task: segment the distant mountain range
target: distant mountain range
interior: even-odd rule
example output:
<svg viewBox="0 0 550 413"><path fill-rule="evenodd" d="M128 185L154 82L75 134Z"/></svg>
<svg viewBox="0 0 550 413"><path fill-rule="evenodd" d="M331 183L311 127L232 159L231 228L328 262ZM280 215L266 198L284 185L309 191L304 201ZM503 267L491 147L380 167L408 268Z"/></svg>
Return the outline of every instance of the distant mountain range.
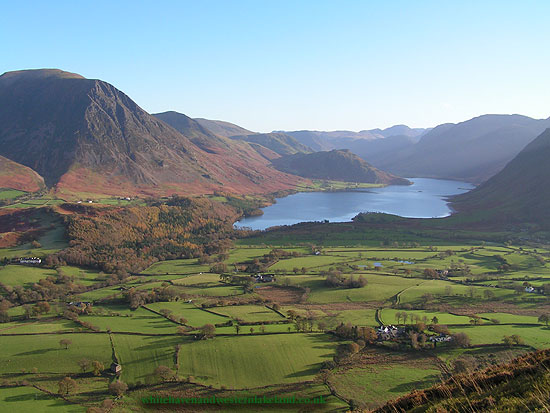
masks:
<svg viewBox="0 0 550 413"><path fill-rule="evenodd" d="M398 125L381 131L377 129L359 132L327 132L305 131L285 132L315 150L349 149L376 167L401 176L463 180L475 183L483 182L498 172L531 141L546 128L550 127L550 119L539 120L519 115L485 115L457 124L443 124L431 129L411 129L403 125Z"/></svg>
<svg viewBox="0 0 550 413"><path fill-rule="evenodd" d="M356 155L347 150L334 150L330 151L323 151L311 153L301 153L285 156L272 160L274 166L279 170L308 178L328 180L332 179L344 181L382 184L407 185L411 183L410 181L379 170L373 167Z"/></svg>
<svg viewBox="0 0 550 413"><path fill-rule="evenodd" d="M548 159L550 159L550 129L547 129L527 146L497 174L470 192L457 196L453 198L453 207L460 211L490 211L493 219L505 222L532 222L550 228L550 169L548 165Z"/></svg>
<svg viewBox="0 0 550 413"><path fill-rule="evenodd" d="M393 154L370 160L375 166L399 175L413 177L428 177L463 180L475 183L483 182L498 172L528 144L543 131L550 126L550 119L538 120L518 115L486 115L456 124L443 124L426 133L417 144L410 144L396 150Z"/></svg>
<svg viewBox="0 0 550 413"><path fill-rule="evenodd" d="M298 131L281 131L293 137L300 142L308 146L317 151L337 149L352 149L347 146L357 141L365 144L370 141L386 138L393 136L405 136L411 140L411 142L416 142L422 135L426 133L429 129L416 128L412 129L405 125L396 125L389 128L381 130L381 129L364 130L359 132L347 131L332 131L328 132L322 131L310 131L306 130Z"/></svg>

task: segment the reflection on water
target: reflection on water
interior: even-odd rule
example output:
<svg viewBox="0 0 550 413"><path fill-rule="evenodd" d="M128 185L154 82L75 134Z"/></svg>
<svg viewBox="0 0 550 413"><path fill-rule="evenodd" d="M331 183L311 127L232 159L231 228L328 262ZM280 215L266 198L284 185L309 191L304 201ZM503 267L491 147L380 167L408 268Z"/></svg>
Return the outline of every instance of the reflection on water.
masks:
<svg viewBox="0 0 550 413"><path fill-rule="evenodd" d="M389 186L382 188L374 188L367 190L352 190L344 192L317 192L299 193L278 199L277 203L263 209L264 214L260 216L245 218L235 224L236 227L248 227L254 229L265 229L272 226L283 225L291 225L299 222L328 220L332 222L342 222L349 221L360 212L381 212L414 218L431 218L448 216L451 212L445 197L466 192L475 186L465 182L422 178L409 178L414 184L407 186Z"/></svg>

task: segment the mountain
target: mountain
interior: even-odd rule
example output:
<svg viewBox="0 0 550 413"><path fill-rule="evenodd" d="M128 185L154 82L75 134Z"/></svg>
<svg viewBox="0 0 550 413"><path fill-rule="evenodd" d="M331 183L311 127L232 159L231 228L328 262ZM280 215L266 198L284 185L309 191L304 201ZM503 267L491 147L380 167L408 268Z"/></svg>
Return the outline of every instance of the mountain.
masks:
<svg viewBox="0 0 550 413"><path fill-rule="evenodd" d="M8 188L20 190L28 192L35 192L45 187L44 180L42 177L30 168L12 161L0 155L0 188Z"/></svg>
<svg viewBox="0 0 550 413"><path fill-rule="evenodd" d="M511 161L497 174L473 190L452 198L452 206L460 212L485 211L490 211L495 218L503 221L539 223L546 227L550 227L550 168L548 164L550 157L550 129L548 129L530 143Z"/></svg>
<svg viewBox="0 0 550 413"><path fill-rule="evenodd" d="M301 176L314 179L321 179L368 183L385 184L397 184L406 185L411 183L408 180L392 175L374 168L361 158L347 150L334 150L326 152L317 152L306 154L297 154L285 156L272 160L273 165L278 169L282 171Z"/></svg>
<svg viewBox="0 0 550 413"><path fill-rule="evenodd" d="M411 128L405 125L395 125L393 126L382 130L380 129L374 129L366 131L373 134L380 135L385 138L393 136L406 136L412 138L418 138L428 132L431 129L421 128ZM360 132L361 133L365 131Z"/></svg>
<svg viewBox="0 0 550 413"><path fill-rule="evenodd" d="M361 139L345 142L340 142L339 149L347 149L358 155L360 157L375 165L383 164L394 157L396 153L412 146L416 144L416 138L404 135L399 135L395 136L391 136L381 139L377 139L369 140Z"/></svg>
<svg viewBox="0 0 550 413"><path fill-rule="evenodd" d="M316 151L325 151L329 150L334 149L333 145L327 138L323 136L323 132L309 131L304 130L302 131L279 131L291 136L304 145L311 148Z"/></svg>
<svg viewBox="0 0 550 413"><path fill-rule="evenodd" d="M531 141L545 129L550 126L550 119L538 120L519 115L485 115L457 124L443 124L426 133L417 144L405 146L401 149L396 149L393 156L381 158L371 157L366 153L363 157L377 167L404 176L427 177L462 180L477 183L483 182L498 172Z"/></svg>
<svg viewBox="0 0 550 413"><path fill-rule="evenodd" d="M216 120L210 120L202 118L195 118L194 120L202 126L217 135L225 137L229 137L239 135L247 135L254 133L237 125L228 122Z"/></svg>
<svg viewBox="0 0 550 413"><path fill-rule="evenodd" d="M421 137L431 129L411 128L405 125L396 125L385 129L380 129L364 130L359 132L347 131L334 131L330 132L318 131L289 131L285 133L293 137L300 142L316 151L325 151L335 149L348 149L370 162L374 160L378 160L382 153L390 151L401 150L419 141ZM391 141L386 144L381 143L389 139Z"/></svg>
<svg viewBox="0 0 550 413"><path fill-rule="evenodd" d="M138 195L202 194L220 190L238 193L264 193L294 187L299 178L278 172L269 166L269 162L246 143L233 141L214 135L192 119L180 117L182 133L143 110L126 95L108 83L53 69L10 72L0 75L0 155L34 170L43 177L48 187L54 187L59 195L79 197L83 194Z"/></svg>
<svg viewBox="0 0 550 413"><path fill-rule="evenodd" d="M223 135L217 135L194 120L184 114L173 111L169 111L163 113L153 114L153 116L161 120L171 126L187 138L194 144L206 152L215 153L217 148L221 148L228 149L231 145L230 141L224 138Z"/></svg>
<svg viewBox="0 0 550 413"><path fill-rule="evenodd" d="M240 140L259 145L269 149L279 155L289 155L299 153L308 153L312 152L312 149L302 144L291 136L283 133L277 133L273 133L255 134L232 136L231 139L236 140Z"/></svg>

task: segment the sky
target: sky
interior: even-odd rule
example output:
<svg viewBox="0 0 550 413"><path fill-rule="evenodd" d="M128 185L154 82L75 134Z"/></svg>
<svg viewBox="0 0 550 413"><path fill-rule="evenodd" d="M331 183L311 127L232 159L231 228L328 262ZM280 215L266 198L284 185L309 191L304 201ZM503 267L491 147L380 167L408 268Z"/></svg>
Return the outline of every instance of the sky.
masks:
<svg viewBox="0 0 550 413"><path fill-rule="evenodd" d="M124 92L150 113L174 110L191 116L230 121L253 131L264 132L275 130L360 130L404 124L414 127L429 127L448 122L456 123L487 113L517 113L537 118L550 118L550 1L489 1L414 1L284 0L166 1L120 0L15 2L0 0L0 72L34 68L56 68L107 81Z"/></svg>

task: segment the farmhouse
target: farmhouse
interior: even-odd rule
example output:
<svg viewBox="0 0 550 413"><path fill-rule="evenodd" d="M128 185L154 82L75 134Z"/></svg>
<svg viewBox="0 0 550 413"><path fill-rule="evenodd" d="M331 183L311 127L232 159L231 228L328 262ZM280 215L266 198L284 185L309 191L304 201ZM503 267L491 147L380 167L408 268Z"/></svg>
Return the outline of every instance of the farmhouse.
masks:
<svg viewBox="0 0 550 413"><path fill-rule="evenodd" d="M389 340L397 338L403 335L406 329L390 325L386 326L382 326L377 329L378 340L384 341L385 340Z"/></svg>
<svg viewBox="0 0 550 413"><path fill-rule="evenodd" d="M448 342L452 340L452 337L448 335L442 333L438 336L431 336L429 337L429 341L437 343L438 342Z"/></svg>
<svg viewBox="0 0 550 413"><path fill-rule="evenodd" d="M253 276L256 282L263 282L261 283L274 282L275 280L275 275L273 274L257 274Z"/></svg>

